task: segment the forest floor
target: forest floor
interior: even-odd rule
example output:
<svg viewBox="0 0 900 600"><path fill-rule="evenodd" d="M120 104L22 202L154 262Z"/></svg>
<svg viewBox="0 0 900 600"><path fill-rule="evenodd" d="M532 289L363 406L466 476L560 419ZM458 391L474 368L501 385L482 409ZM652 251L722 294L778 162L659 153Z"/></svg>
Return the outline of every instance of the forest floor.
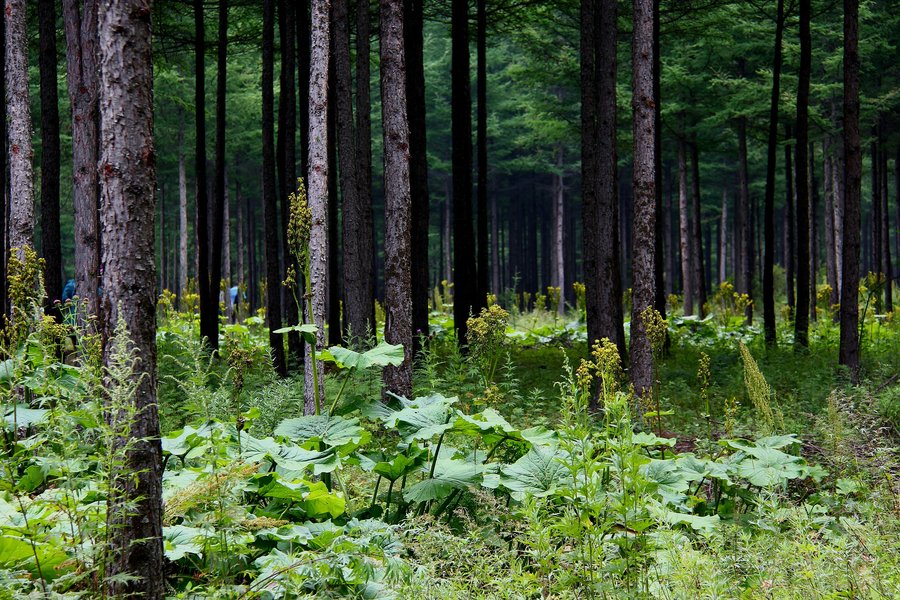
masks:
<svg viewBox="0 0 900 600"><path fill-rule="evenodd" d="M302 379L277 379L269 368L266 331L258 315L222 327L221 359L210 358L199 343L197 315L176 311L164 297L159 310L159 407L163 432L166 574L172 598L257 598L330 597L389 598L900 598L900 384L900 318L869 312L863 327L863 380L855 386L837 363L838 327L823 310L812 327L809 350L794 350L790 321L779 323L777 347L765 348L758 326L745 326L738 307L720 298L709 318L684 317L675 309L668 322L668 348L658 348L657 388L650 403L634 400L615 358L603 349L589 353L581 310L485 311L468 354L458 352L447 300L436 295L431 338L416 364L414 398L382 403L380 367L402 356L400 349L383 343L366 352L329 348L326 390L319 416L303 416ZM0 598L42 594L90 597L103 585L106 477L122 459L103 445L112 435L93 396L102 382L97 367L60 365L40 324L34 324L0 374L5 421L15 420L15 441L5 436L3 467L11 476L0 490ZM600 413L588 410L598 388ZM120 378L134 366L122 359ZM28 388L24 402L14 390Z"/></svg>

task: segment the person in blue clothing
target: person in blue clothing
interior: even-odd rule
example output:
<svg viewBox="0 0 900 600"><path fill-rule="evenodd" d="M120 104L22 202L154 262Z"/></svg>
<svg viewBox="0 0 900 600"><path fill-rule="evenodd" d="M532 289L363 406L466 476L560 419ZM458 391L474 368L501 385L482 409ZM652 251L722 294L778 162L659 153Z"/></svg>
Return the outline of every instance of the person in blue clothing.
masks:
<svg viewBox="0 0 900 600"><path fill-rule="evenodd" d="M76 283L74 279L68 279L63 289L62 296L62 302L64 303L73 299L75 295L75 285Z"/></svg>
<svg viewBox="0 0 900 600"><path fill-rule="evenodd" d="M231 306L231 320L232 324L237 322L237 313L239 298L239 286L232 286L229 290Z"/></svg>

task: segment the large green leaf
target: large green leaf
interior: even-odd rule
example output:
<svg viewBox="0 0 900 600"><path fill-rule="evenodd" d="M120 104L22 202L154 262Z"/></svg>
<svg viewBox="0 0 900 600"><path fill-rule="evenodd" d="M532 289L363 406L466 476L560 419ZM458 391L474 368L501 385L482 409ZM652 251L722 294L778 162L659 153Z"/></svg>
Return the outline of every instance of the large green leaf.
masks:
<svg viewBox="0 0 900 600"><path fill-rule="evenodd" d="M346 503L343 498L328 491L324 483L320 481L313 484L300 505L306 513L307 517L314 519L326 517L336 518L343 514L346 508Z"/></svg>
<svg viewBox="0 0 900 600"><path fill-rule="evenodd" d="M313 415L283 420L274 431L275 435L285 437L293 440L308 448L317 447L321 442L330 447L345 447L349 444L356 446L360 445L367 436L367 432L360 426L357 418L346 418L338 416Z"/></svg>
<svg viewBox="0 0 900 600"><path fill-rule="evenodd" d="M294 332L299 333L304 340L309 343L315 343L318 330L318 327L314 324L300 324L281 328L271 332L277 334L284 334Z"/></svg>
<svg viewBox="0 0 900 600"><path fill-rule="evenodd" d="M485 471L486 467L477 463L451 458L447 459L439 459L435 468L434 476L406 488L403 495L405 500L409 502L422 502L442 499L454 489L463 488L477 484Z"/></svg>
<svg viewBox="0 0 900 600"><path fill-rule="evenodd" d="M174 526L163 527L163 536L165 557L172 561L176 561L189 554L198 556L202 556L203 541L204 533L202 529L180 525L172 525Z"/></svg>
<svg viewBox="0 0 900 600"><path fill-rule="evenodd" d="M23 404L17 404L12 406L8 406L3 419L10 425L14 425L20 428L25 427L29 427L40 422L46 418L50 411L47 409L35 409Z"/></svg>
<svg viewBox="0 0 900 600"><path fill-rule="evenodd" d="M514 463L501 468L500 484L520 497L525 494L532 494L536 496L546 496L552 494L558 487L571 483L571 477L561 460L566 459L566 453L560 449L546 446L533 446L527 453Z"/></svg>
<svg viewBox="0 0 900 600"><path fill-rule="evenodd" d="M401 344L394 345L383 341L371 349L362 353L338 346L333 346L328 349L332 358L343 368L363 370L374 366L381 367L390 365L399 366L404 361L404 348Z"/></svg>
<svg viewBox="0 0 900 600"><path fill-rule="evenodd" d="M737 464L737 474L746 479L752 484L761 487L772 487L783 483L787 481L805 476L806 471L804 461L798 457L793 456L772 448L748 448L744 450L748 455Z"/></svg>
<svg viewBox="0 0 900 600"><path fill-rule="evenodd" d="M258 439L243 433L242 438L242 451L241 458L248 462L254 462L269 461L277 465L280 469L288 471L301 471L312 466L314 474L333 471L340 463L336 450L332 448L322 451L308 450L292 444L280 444L271 438Z"/></svg>
<svg viewBox="0 0 900 600"><path fill-rule="evenodd" d="M396 428L406 441L419 440L427 440L452 428L453 424L450 420L452 410L451 405L456 402L457 398L447 398L439 394L434 394L430 396L417 398L411 401L404 399L400 402L404 405L400 410L392 411L381 417L387 427Z"/></svg>

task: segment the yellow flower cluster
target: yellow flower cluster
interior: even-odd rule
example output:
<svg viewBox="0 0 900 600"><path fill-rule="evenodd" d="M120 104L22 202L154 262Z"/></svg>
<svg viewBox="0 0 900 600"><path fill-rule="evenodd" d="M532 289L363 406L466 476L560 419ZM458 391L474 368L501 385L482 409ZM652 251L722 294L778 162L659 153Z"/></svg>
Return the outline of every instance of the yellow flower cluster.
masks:
<svg viewBox="0 0 900 600"><path fill-rule="evenodd" d="M312 213L308 203L308 198L303 178L298 178L298 184L297 191L289 195L290 213L288 223L288 241L291 252L297 260L304 262L310 237L312 221Z"/></svg>
<svg viewBox="0 0 900 600"><path fill-rule="evenodd" d="M509 313L497 304L482 309L478 317L471 317L467 320L468 336L469 345L477 352L487 346L499 343L505 339L506 328L508 323Z"/></svg>
<svg viewBox="0 0 900 600"><path fill-rule="evenodd" d="M163 514L163 523L167 525L174 523L177 518L185 516L192 508L205 506L216 499L228 493L236 482L249 477L258 470L258 464L250 463L235 462L222 471L197 480L178 491L165 504Z"/></svg>
<svg viewBox="0 0 900 600"><path fill-rule="evenodd" d="M663 349L667 334L668 323L655 308L649 306L641 312L641 322L642 322L654 353L657 354Z"/></svg>

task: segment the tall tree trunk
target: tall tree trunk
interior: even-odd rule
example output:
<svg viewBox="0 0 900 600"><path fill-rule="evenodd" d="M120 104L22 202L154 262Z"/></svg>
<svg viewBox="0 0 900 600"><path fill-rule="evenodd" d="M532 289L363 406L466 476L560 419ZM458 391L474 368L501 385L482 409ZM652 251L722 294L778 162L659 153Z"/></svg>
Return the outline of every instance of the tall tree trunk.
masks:
<svg viewBox="0 0 900 600"><path fill-rule="evenodd" d="M881 244L882 264L885 275L885 300L884 309L886 313L893 311L893 274L890 247L891 243L888 192L888 163L886 150L883 143L879 154L880 170L880 180L879 184L880 190L881 212Z"/></svg>
<svg viewBox="0 0 900 600"><path fill-rule="evenodd" d="M740 284L737 291L746 295L753 301L753 278L754 248L751 223L754 217L749 196L749 180L747 162L747 152L746 117L739 117L738 122L739 152L739 198L738 205L740 217L740 246L739 250L740 268ZM752 324L753 312L753 304L749 303L746 312L747 325Z"/></svg>
<svg viewBox="0 0 900 600"><path fill-rule="evenodd" d="M454 322L460 345L467 345L467 320L471 314L477 314L485 299L478 299L476 259L472 219L472 138L471 109L468 0L452 0L451 32L452 36L451 67L452 172L453 180L454 270L456 275L454 279Z"/></svg>
<svg viewBox="0 0 900 600"><path fill-rule="evenodd" d="M796 143L797 199L797 302L795 314L795 346L799 348L808 348L809 313L810 301L810 245L809 192L808 163L808 133L809 129L808 112L811 65L811 41L810 26L811 0L800 0L800 63L797 102L797 139Z"/></svg>
<svg viewBox="0 0 900 600"><path fill-rule="evenodd" d="M359 250L365 258L365 264L360 263L360 279L366 282L360 302L367 310L365 318L368 324L366 334L376 337L375 308L375 274L374 269L375 259L374 224L371 187L372 175L370 76L370 0L356 0L356 145L359 158L359 169L358 173L360 210L359 215ZM347 250L347 240L345 236L345 261Z"/></svg>
<svg viewBox="0 0 900 600"><path fill-rule="evenodd" d="M691 260L693 254L691 250L690 222L688 198L686 143L680 136L678 142L678 167L679 189L679 222L681 271L683 290L683 311L685 315L693 315L694 282L693 280Z"/></svg>
<svg viewBox="0 0 900 600"><path fill-rule="evenodd" d="M328 179L328 195L333 201L329 203L327 231L328 245L328 282L326 299L327 313L327 344L332 345L343 345L341 318L341 275L340 254L341 246L339 216L338 171L337 154L336 93L335 86L329 84L328 93L328 129L327 133ZM329 67L329 81L334 81L334 61L332 60Z"/></svg>
<svg viewBox="0 0 900 600"><path fill-rule="evenodd" d="M839 303L835 250L835 232L833 175L834 163L830 148L830 137L826 136L823 142L823 156L824 160L823 173L824 195L824 236L826 267L826 281L832 290L829 299L829 308Z"/></svg>
<svg viewBox="0 0 900 600"><path fill-rule="evenodd" d="M656 128L653 97L654 57L654 3L650 0L633 0L634 25L632 51L633 74L632 78L633 142L633 181L634 199L632 273L631 359L630 372L635 391L640 397L649 394L653 386L654 357L643 314L645 310L654 306L655 294L655 274L654 261L656 230L656 146L654 137Z"/></svg>
<svg viewBox="0 0 900 600"><path fill-rule="evenodd" d="M296 148L297 108L295 81L295 61L294 30L295 10L306 11L305 3L286 2L281 0L278 6L280 56L281 60L279 79L280 85L278 104L279 128L278 132L279 150L278 163L281 185L278 194L281 218L281 263L285 270L283 279L287 279L286 269L293 263L296 272L301 272L296 258L292 256L289 247L287 229L289 218L289 195L297 189L297 165ZM293 290L280 286L282 297L282 313L287 324L292 325L299 322L299 309L294 297L302 297L299 286ZM299 334L291 331L288 335L288 352L293 362L299 361L303 351Z"/></svg>
<svg viewBox="0 0 900 600"><path fill-rule="evenodd" d="M873 266L872 271L878 274L884 274L882 263L880 227L881 215L879 160L879 151L878 128L873 126L872 131L873 140L870 145L871 163L871 181L872 207L870 212L871 228L869 232L870 243L866 245L870 258L870 262Z"/></svg>
<svg viewBox="0 0 900 600"><path fill-rule="evenodd" d="M693 212L691 225L692 229L692 254L691 258L693 273L692 272L693 286L697 301L697 312L700 317L704 317L704 306L706 302L706 280L704 272L703 247L701 228L702 223L701 214L701 202L699 160L697 143L695 139L690 145L692 169L692 184Z"/></svg>
<svg viewBox="0 0 900 600"><path fill-rule="evenodd" d="M412 307L413 346L414 353L419 353L420 334L427 335L429 330L428 311L429 281L429 206L426 124L426 112L423 29L424 25L424 0L405 0L404 5L404 38L407 82L406 94L410 136L410 189L412 201Z"/></svg>
<svg viewBox="0 0 900 600"><path fill-rule="evenodd" d="M343 276L344 324L347 340L353 347L365 344L371 325L369 321L369 305L373 300L367 293L370 289L367 277L371 263L371 244L362 247L360 231L363 219L361 214L358 152L356 145L352 101L352 84L348 5L348 0L333 0L332 6L335 107L337 116L336 122L343 221Z"/></svg>
<svg viewBox="0 0 900 600"><path fill-rule="evenodd" d="M660 4L659 0L653 0L652 5L652 43L653 53L652 76L654 123L654 143L655 215L654 276L655 280L654 295L654 308L666 319L666 309L667 299L665 294L662 216L663 205L662 190L662 146L661 83ZM668 352L670 341L667 331L665 337L665 351Z"/></svg>
<svg viewBox="0 0 900 600"><path fill-rule="evenodd" d="M205 90L205 45L204 4L203 0L194 0L195 36L194 42L195 60L195 91L196 129L195 152L196 186L196 239L198 254L197 282L200 302L200 336L212 347L216 347L218 335L218 295L214 290L210 276L210 250L209 246L210 234L207 171L205 110L206 105Z"/></svg>
<svg viewBox="0 0 900 600"><path fill-rule="evenodd" d="M482 303L488 292L488 239L487 216L487 124L486 87L487 83L486 70L486 31L487 25L486 0L476 0L476 43L477 65L476 69L477 93L477 237L477 296ZM558 229L561 228L562 214L562 176L560 172L559 177L559 187L555 201L558 207L560 222ZM563 261L558 258L560 280L555 284L564 290L561 276ZM561 162L561 146L558 150L558 162ZM562 243L562 236L558 236L560 248ZM559 307L564 308L563 301Z"/></svg>
<svg viewBox="0 0 900 600"><path fill-rule="evenodd" d="M491 292L499 298L502 292L500 259L501 253L500 246L501 242L500 237L500 229L498 203L496 194L492 194L490 198L491 242Z"/></svg>
<svg viewBox="0 0 900 600"><path fill-rule="evenodd" d="M223 206L222 253L221 269L224 292L224 298L226 310L226 316L231 320L233 312L233 307L230 294L230 289L232 285L231 254L231 239L230 222L231 218L230 209L230 200L228 190L228 178L226 174L223 186L225 190Z"/></svg>
<svg viewBox="0 0 900 600"><path fill-rule="evenodd" d="M410 133L408 124L404 43L403 0L381 0L381 90L385 156L384 163L385 204L385 339L388 343L404 345L404 361L399 367L387 366L383 372L384 389L400 396L412 397L412 346L413 340L412 321L411 222L412 210L410 192Z"/></svg>
<svg viewBox="0 0 900 600"><path fill-rule="evenodd" d="M218 322L220 288L222 284L223 236L227 197L225 170L226 110L227 59L228 12L228 0L218 0L217 78L216 95L215 181L215 200L212 213L212 238L210 280L210 294L216 304L215 335L209 339L210 347L218 350ZM224 295L227 308L229 295L227 288Z"/></svg>
<svg viewBox="0 0 900 600"><path fill-rule="evenodd" d="M554 176L553 225L553 243L552 247L554 271L550 281L552 285L560 289L560 301L558 307L559 314L564 314L565 310L564 300L565 290L565 257L564 253L565 241L565 229L564 180L562 171L564 167L564 158L562 145L558 145L556 156L556 168L557 172Z"/></svg>
<svg viewBox="0 0 900 600"><path fill-rule="evenodd" d="M844 193L842 274L841 283L839 363L849 368L852 381L859 382L859 336L858 327L859 315L858 298L860 239L861 152L859 129L859 71L860 65L858 49L858 0L844 0L844 14L843 61L844 67L843 90L844 95L843 110Z"/></svg>
<svg viewBox="0 0 900 600"><path fill-rule="evenodd" d="M39 0L38 8L40 51L39 59L40 77L41 131L41 247L45 262L44 281L46 296L46 310L61 319L61 315L53 303L62 297L62 258L60 236L60 142L58 100L56 31L56 12L54 0Z"/></svg>
<svg viewBox="0 0 900 600"><path fill-rule="evenodd" d="M780 92L780 79L782 64L782 43L784 23L784 0L778 0L777 7L775 45L773 63L773 76L770 105L766 178L764 204L764 222L765 250L763 272L763 304L765 339L767 345L776 345L776 335L774 283L775 227L774 212L775 179L777 155L777 138Z"/></svg>
<svg viewBox="0 0 900 600"><path fill-rule="evenodd" d="M9 314L7 286L8 287L7 272L8 228L7 209L9 205L7 167L8 150L7 141L7 115L6 70L0 80L0 316ZM0 19L0 63L6 68L6 19L4 15Z"/></svg>
<svg viewBox="0 0 900 600"><path fill-rule="evenodd" d="M669 163L666 163L664 181L664 189L663 229L664 241L665 283L665 291L667 298L671 295L675 293L675 283L677 280L675 260L676 257L672 218L673 214L673 199L674 187L671 174L671 169Z"/></svg>
<svg viewBox="0 0 900 600"><path fill-rule="evenodd" d="M443 206L443 212L444 216L443 221L444 228L442 244L442 248L444 263L444 279L449 283L453 283L453 269L452 236L453 212L452 201L451 178L447 177L444 182L445 196Z"/></svg>
<svg viewBox="0 0 900 600"><path fill-rule="evenodd" d="M846 174L846 165L843 147L843 138L840 138L840 146L833 155L833 166L832 170L833 182L834 242L835 263L837 276L837 285L836 289L839 301L841 295L843 276L843 254L845 206Z"/></svg>
<svg viewBox="0 0 900 600"><path fill-rule="evenodd" d="M785 224L784 244L786 288L787 305L793 310L796 306L795 291L796 248L795 183L793 168L793 147L789 144L785 144ZM786 127L786 138L790 139L792 135L790 127Z"/></svg>
<svg viewBox="0 0 900 600"><path fill-rule="evenodd" d="M111 562L106 573L111 583L109 592L112 597L140 595L153 600L165 597L162 533L162 457L156 395L156 353L154 236L156 171L153 135L153 88L151 55L150 4L147 0L125 0L99 4L100 115L102 135L100 165L102 176L101 200L103 287L102 327L104 335L103 362L109 369L126 353L138 359L130 382L107 381L107 388L117 384L135 387L127 393L135 411L113 410L111 419L129 418L131 422L114 424L127 429L131 445L126 462L116 473L113 496L109 498L107 522L111 536ZM120 323L127 330L127 342L116 336ZM119 577L127 574L135 578L126 583Z"/></svg>
<svg viewBox="0 0 900 600"><path fill-rule="evenodd" d="M9 231L9 249L18 249L18 257L22 261L25 247L34 248L34 232L35 228L31 125L28 82L28 50L26 0L7 0L5 7L6 33L6 63L5 67L10 186Z"/></svg>
<svg viewBox="0 0 900 600"><path fill-rule="evenodd" d="M245 287L247 283L245 256L246 250L246 245L245 241L246 237L245 230L248 225L247 221L248 217L244 211L243 200L241 196L239 183L236 181L235 192L235 203L236 217L235 221L236 229L236 280L233 284L238 286L238 304L234 308L235 312L238 316L238 322L244 300L243 295Z"/></svg>
<svg viewBox="0 0 900 600"><path fill-rule="evenodd" d="M330 57L330 0L312 0L310 73L309 78L309 188L308 195L312 218L309 247L310 285L311 294L306 303L306 322L317 325L316 346L325 347L326 302L328 286L328 259L329 253L327 233L329 202L328 187L328 152L327 143L329 67ZM305 344L305 403L304 408L306 415L316 412L316 382L318 385L318 396L324 399L324 372L321 361L313 361L311 355L311 344ZM316 378L312 376L316 368Z"/></svg>
<svg viewBox="0 0 900 600"><path fill-rule="evenodd" d="M808 168L809 190L810 226L809 247L809 290L810 318L813 322L817 320L816 310L817 300L817 270L819 258L819 251L818 228L819 196L815 172L815 159L814 144L810 141L808 145Z"/></svg>
<svg viewBox="0 0 900 600"><path fill-rule="evenodd" d="M276 161L274 145L274 52L275 0L265 0L263 6L262 72L261 76L262 96L262 199L264 218L265 244L266 308L273 365L277 373L284 376L287 372L282 335L273 332L281 327L281 271L278 257L279 241L277 215L278 206L276 199Z"/></svg>
<svg viewBox="0 0 900 600"><path fill-rule="evenodd" d="M186 172L184 150L184 124L183 114L179 124L178 145L178 167L179 189L179 268L178 289L179 297L183 299L184 295L187 291L188 273L188 226L187 193Z"/></svg>
<svg viewBox="0 0 900 600"><path fill-rule="evenodd" d="M723 187L722 196L720 223L720 240L718 248L718 273L719 285L727 280L727 248L728 232L727 189Z"/></svg>

